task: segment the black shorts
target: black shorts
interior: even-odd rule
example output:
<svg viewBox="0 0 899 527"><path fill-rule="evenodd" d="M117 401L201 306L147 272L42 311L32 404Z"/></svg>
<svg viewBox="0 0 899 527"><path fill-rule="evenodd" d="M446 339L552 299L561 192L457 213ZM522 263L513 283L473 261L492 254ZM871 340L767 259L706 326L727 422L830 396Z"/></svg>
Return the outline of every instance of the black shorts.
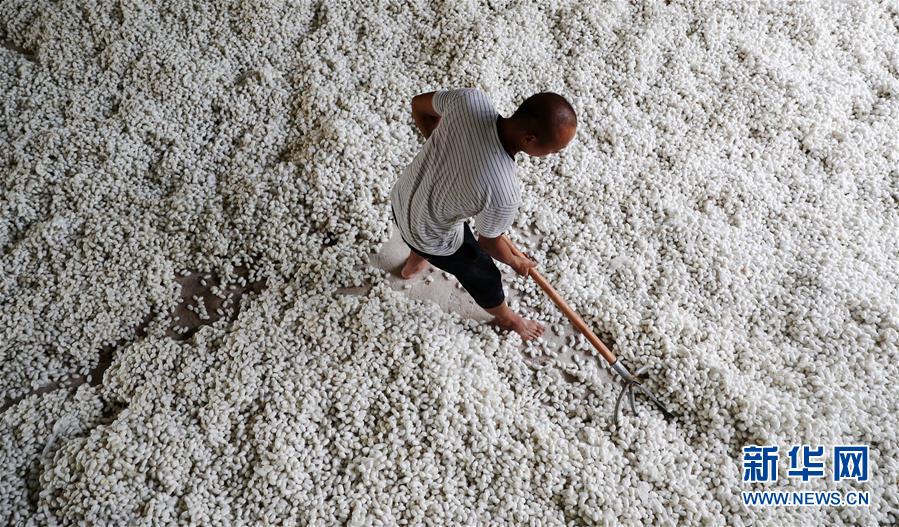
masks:
<svg viewBox="0 0 899 527"><path fill-rule="evenodd" d="M501 275L492 258L478 243L469 227L465 221L463 243L453 254L445 256L427 254L416 249L403 238L410 250L421 256L435 267L455 276L460 283L480 307L487 309L498 307L505 299L505 295L502 285ZM394 212L394 223L397 223Z"/></svg>

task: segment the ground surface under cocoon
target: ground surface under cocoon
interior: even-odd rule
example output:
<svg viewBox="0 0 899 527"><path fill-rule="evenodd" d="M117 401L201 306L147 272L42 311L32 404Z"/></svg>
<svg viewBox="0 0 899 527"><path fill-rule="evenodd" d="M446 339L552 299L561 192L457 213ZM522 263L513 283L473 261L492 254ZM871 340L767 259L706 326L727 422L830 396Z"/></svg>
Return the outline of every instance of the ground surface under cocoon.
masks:
<svg viewBox="0 0 899 527"><path fill-rule="evenodd" d="M893 2L773 5L672 2L513 2L315 3L237 2L227 7L175 1L159 4L1 1L0 83L3 100L0 213L1 394L16 402L3 413L0 438L0 524L96 523L405 523L812 525L899 522L899 391L899 244L899 11ZM600 381L600 363L526 365L516 339L404 297L365 262L390 235L388 190L421 141L409 115L409 98L422 91L463 86L482 87L506 117L525 96L544 89L563 93L579 112L579 134L562 154L539 160L518 155L524 200L518 227L537 229L543 241L529 249L564 297L633 364L656 363L651 385L681 417L671 422L643 407L642 420L610 425L616 387ZM869 490L869 508L752 509L741 505L740 449L746 444L804 444L871 444L871 480L863 484L782 481L773 488ZM188 268L227 277L245 263L268 285L230 322L224 318L182 342L166 337L164 317L179 303L176 275ZM98 349L117 343L102 385L30 392L97 366ZM526 313L559 323L556 311L530 283L516 279ZM363 296L340 295L337 288L371 284ZM155 314L143 337L134 334L142 319Z"/></svg>

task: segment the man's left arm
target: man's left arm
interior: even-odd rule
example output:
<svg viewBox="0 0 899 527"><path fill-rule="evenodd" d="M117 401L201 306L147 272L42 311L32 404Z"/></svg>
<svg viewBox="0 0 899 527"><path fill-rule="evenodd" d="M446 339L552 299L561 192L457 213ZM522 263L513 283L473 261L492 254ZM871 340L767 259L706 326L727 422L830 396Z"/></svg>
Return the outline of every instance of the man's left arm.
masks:
<svg viewBox="0 0 899 527"><path fill-rule="evenodd" d="M429 138L441 120L441 115L434 109L433 100L433 96L437 92L433 91L414 96L411 102L413 118L415 122L425 139Z"/></svg>

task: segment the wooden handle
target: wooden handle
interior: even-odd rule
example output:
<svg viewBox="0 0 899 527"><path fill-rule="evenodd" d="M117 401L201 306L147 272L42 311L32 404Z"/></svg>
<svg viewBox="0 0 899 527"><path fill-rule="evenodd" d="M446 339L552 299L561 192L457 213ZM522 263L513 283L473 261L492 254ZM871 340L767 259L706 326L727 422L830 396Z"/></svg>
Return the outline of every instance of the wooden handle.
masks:
<svg viewBox="0 0 899 527"><path fill-rule="evenodd" d="M539 272L534 268L530 268L528 274L544 291L570 321L575 328L580 332L603 357L610 365L616 362L617 358L591 330L582 319L565 301ZM524 256L512 243L506 236L502 236L504 240L508 245L513 254L517 256Z"/></svg>

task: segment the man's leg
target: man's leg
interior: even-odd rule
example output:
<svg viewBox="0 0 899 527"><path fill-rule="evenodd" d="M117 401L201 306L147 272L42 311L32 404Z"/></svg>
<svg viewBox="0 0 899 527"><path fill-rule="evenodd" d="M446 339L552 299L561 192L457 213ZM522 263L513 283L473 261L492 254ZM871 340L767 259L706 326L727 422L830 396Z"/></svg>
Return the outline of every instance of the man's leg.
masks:
<svg viewBox="0 0 899 527"><path fill-rule="evenodd" d="M407 242L403 239L404 243L410 248L410 253L406 260L403 268L400 273L401 277L404 279L410 279L428 266L428 262L420 255L415 252ZM396 221L396 214L391 203L391 211L394 223L399 228Z"/></svg>
<svg viewBox="0 0 899 527"><path fill-rule="evenodd" d="M428 266L428 261L410 249L410 253L405 262L400 274L403 279L409 279L411 278L423 270Z"/></svg>
<svg viewBox="0 0 899 527"><path fill-rule="evenodd" d="M485 308L486 311L495 317L495 321L500 327L514 331L520 335L523 340L529 340L539 337L544 332L544 326L538 322L523 318L509 308L504 300L500 305L494 308Z"/></svg>
<svg viewBox="0 0 899 527"><path fill-rule="evenodd" d="M495 317L495 321L500 327L514 331L520 335L524 341L541 336L545 328L540 324L522 317L510 309L505 301L501 274L490 255L480 246L466 223L464 227L464 244L451 256L429 256L428 261L436 267L454 275L479 306Z"/></svg>

